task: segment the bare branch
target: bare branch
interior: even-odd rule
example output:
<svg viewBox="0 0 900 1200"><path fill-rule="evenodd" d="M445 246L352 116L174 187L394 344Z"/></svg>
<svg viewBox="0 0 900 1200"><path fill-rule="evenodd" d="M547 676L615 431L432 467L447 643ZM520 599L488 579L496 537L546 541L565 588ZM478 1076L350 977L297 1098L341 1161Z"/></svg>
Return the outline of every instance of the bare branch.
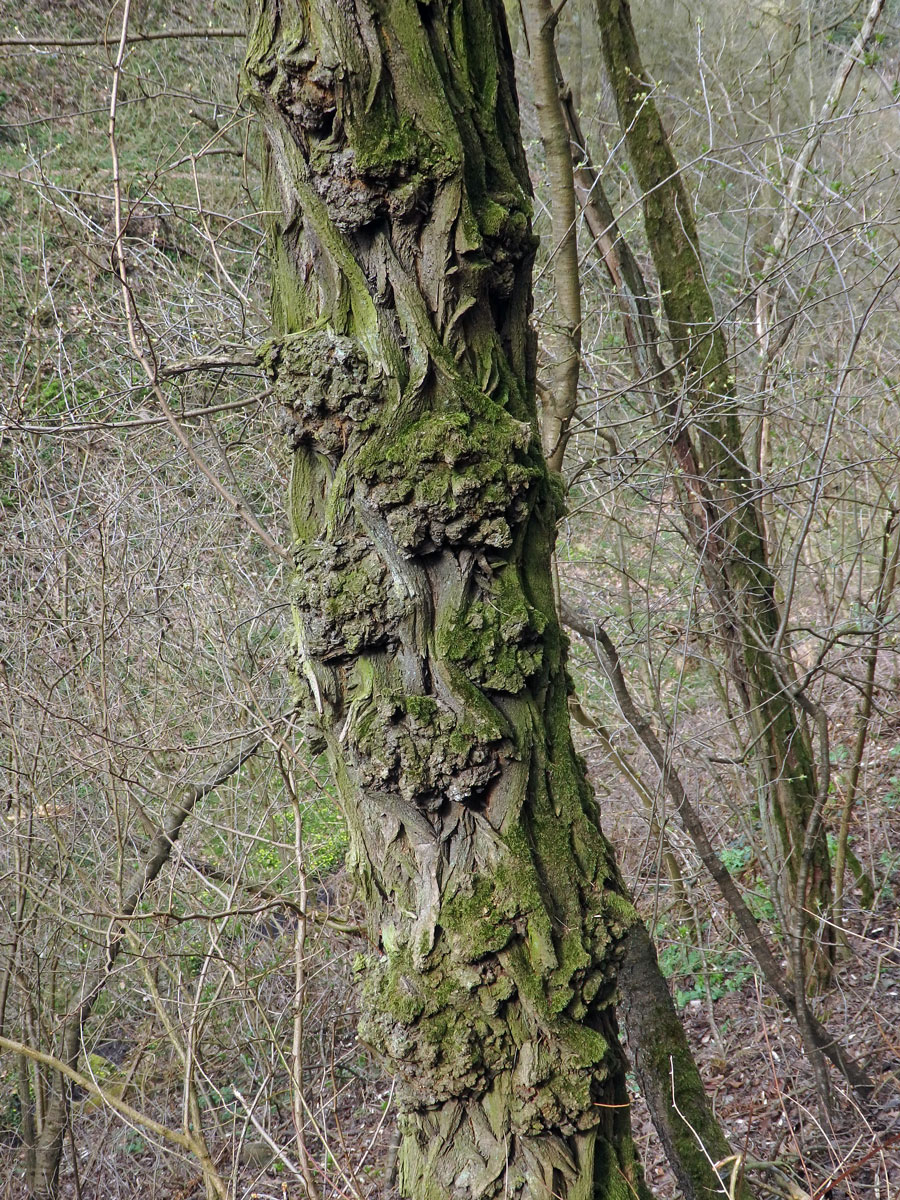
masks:
<svg viewBox="0 0 900 1200"><path fill-rule="evenodd" d="M129 34L128 42L150 42L164 40L206 39L219 38L240 38L245 36L247 30L227 28L212 28L207 30L187 29L164 30L145 33ZM21 36L16 38L0 38L0 47L73 48L102 46L106 47L115 46L117 39L101 38L85 38L65 39Z"/></svg>

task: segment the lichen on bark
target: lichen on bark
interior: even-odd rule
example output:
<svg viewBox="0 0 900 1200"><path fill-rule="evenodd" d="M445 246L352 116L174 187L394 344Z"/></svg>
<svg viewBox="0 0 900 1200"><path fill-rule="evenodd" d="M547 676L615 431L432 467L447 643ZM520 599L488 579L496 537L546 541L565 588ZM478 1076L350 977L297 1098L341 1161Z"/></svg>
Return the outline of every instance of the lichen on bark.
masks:
<svg viewBox="0 0 900 1200"><path fill-rule="evenodd" d="M400 1079L400 1188L418 1200L507 1196L530 1200L645 1194L630 1135L613 998L622 940L632 916L569 732L564 645L555 612L550 566L560 495L543 462L534 397L534 336L529 324L534 235L503 7L499 0L358 1L255 0L244 86L266 129L266 207L271 213L274 336L263 355L276 400L284 407L293 463L289 502L296 569L292 592L296 690L332 765L350 831L350 858L366 898L373 952L362 965L362 1034Z"/></svg>

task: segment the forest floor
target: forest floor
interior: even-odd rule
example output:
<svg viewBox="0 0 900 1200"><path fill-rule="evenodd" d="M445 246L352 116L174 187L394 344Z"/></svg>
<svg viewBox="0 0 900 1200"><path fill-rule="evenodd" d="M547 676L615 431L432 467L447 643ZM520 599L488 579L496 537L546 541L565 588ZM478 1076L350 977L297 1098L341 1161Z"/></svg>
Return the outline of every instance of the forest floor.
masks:
<svg viewBox="0 0 900 1200"><path fill-rule="evenodd" d="M735 1151L778 1168L749 1171L761 1192L826 1200L886 1200L900 1195L900 866L896 849L900 842L900 807L895 802L900 715L893 681L885 680L882 695L889 698L867 752L864 779L868 798L861 797L851 834L858 853L872 871L878 897L872 909L864 909L856 889L846 900L847 947L839 956L832 986L813 1002L819 1016L848 1052L867 1066L877 1090L867 1107L833 1074L834 1110L830 1117L823 1113L795 1025L763 985L751 958L742 948L720 897L700 869L694 879L695 929L676 928L665 918L665 887L659 885L645 819L636 812L633 796L618 784L601 751L584 747L602 801L604 826L616 846L647 921L656 915L657 947L713 1105ZM726 805L705 815L718 832L722 857L765 915L767 887L745 856L742 835ZM640 1096L633 1096L633 1116L649 1180L661 1198L678 1194ZM852 738L853 713L846 710L847 695L835 694L830 703L834 743ZM833 771L839 788L842 751L833 752ZM826 816L836 824L838 804ZM690 720L703 722L700 711Z"/></svg>

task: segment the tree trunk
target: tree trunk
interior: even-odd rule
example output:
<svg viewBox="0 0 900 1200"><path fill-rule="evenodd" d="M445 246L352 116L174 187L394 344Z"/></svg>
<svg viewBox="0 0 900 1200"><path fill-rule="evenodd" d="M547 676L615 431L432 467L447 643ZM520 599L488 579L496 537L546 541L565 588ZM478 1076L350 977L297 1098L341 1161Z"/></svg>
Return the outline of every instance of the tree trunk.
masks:
<svg viewBox="0 0 900 1200"><path fill-rule="evenodd" d="M685 1200L710 1200L727 1195L733 1200L752 1200L753 1193L745 1181L740 1164L713 1112L681 1022L658 963L655 947L642 921L631 926L626 939L626 954L620 969L621 1002L619 1009L633 1066L656 1128Z"/></svg>
<svg viewBox="0 0 900 1200"><path fill-rule="evenodd" d="M797 922L808 924L807 967L822 984L830 977L834 941L828 930L831 899L830 868L824 829L819 827L817 766L807 719L794 693L796 684L789 655L785 653L782 622L755 499L758 486L745 462L732 363L704 275L692 204L680 176L641 61L627 0L596 0L604 58L628 151L642 193L646 233L658 276L671 345L681 368L684 388L672 420L693 430L696 476L688 482L703 517L702 538L697 543L729 663L750 726L760 772L761 812L772 864L780 874L777 898L789 930ZM803 863L809 827L814 833ZM804 895L798 895L798 886L805 877Z"/></svg>
<svg viewBox="0 0 900 1200"><path fill-rule="evenodd" d="M375 952L364 968L362 1034L402 1080L399 1186L417 1200L495 1196L568 1200L648 1195L633 1150L613 1002L623 935L633 919L569 732L564 642L555 613L550 564L560 500L543 461L534 401L534 343L529 324L534 237L508 43L501 0L435 0L429 5L324 0L309 13L294 3L257 0L244 80L266 130L276 332L266 358L275 393L290 415L292 459L290 506L295 544L294 620L297 687L329 755L350 829L352 859L364 889Z"/></svg>

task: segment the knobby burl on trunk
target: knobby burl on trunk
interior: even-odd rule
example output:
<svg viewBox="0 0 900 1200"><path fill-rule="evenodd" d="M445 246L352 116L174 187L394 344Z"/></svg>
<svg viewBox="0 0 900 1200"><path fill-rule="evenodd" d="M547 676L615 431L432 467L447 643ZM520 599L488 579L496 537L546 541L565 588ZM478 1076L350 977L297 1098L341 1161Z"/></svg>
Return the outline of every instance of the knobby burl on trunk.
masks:
<svg viewBox="0 0 900 1200"><path fill-rule="evenodd" d="M621 939L632 918L568 727L565 642L556 619L550 564L561 494L543 461L534 400L534 338L529 323L534 235L509 48L501 0L384 1L322 0L314 5L256 0L244 80L266 132L276 335L264 353L275 395L288 414L292 464L290 500L296 568L293 591L297 690L329 757L349 824L352 864L362 882L375 946L364 971L362 1034L402 1080L400 1184L415 1197L624 1197L645 1192L632 1148L613 1001Z"/></svg>

